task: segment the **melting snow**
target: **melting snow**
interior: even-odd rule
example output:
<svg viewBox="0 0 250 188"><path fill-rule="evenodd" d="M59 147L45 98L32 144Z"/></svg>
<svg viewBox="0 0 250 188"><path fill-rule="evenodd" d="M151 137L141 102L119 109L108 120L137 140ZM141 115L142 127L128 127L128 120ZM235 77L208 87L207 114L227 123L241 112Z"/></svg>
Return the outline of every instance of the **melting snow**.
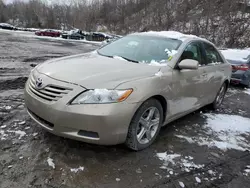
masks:
<svg viewBox="0 0 250 188"><path fill-rule="evenodd" d="M172 165L175 165L174 159L182 156L178 154L167 154L167 152L164 153L158 153L157 156L160 160L164 161L163 166L165 167L169 165L170 162Z"/></svg>
<svg viewBox="0 0 250 188"><path fill-rule="evenodd" d="M169 49L165 49L165 51L168 55L169 56L173 56L179 52L176 50L172 50L170 51Z"/></svg>
<svg viewBox="0 0 250 188"><path fill-rule="evenodd" d="M53 158L52 160L49 156L47 160L48 165L52 167L54 169L55 169L55 165L53 161Z"/></svg>
<svg viewBox="0 0 250 188"><path fill-rule="evenodd" d="M13 133L20 135L19 138L20 139L22 139L26 134L26 132L18 130L16 131L11 131L9 130L6 132Z"/></svg>
<svg viewBox="0 0 250 188"><path fill-rule="evenodd" d="M158 31L160 32L156 31L150 31L148 32L142 32L141 34L145 35L158 36L174 39L176 39L184 41L189 38L198 38L197 36L193 35L184 34L176 31Z"/></svg>
<svg viewBox="0 0 250 188"><path fill-rule="evenodd" d="M154 66L166 66L168 64L164 63L160 63L154 60L150 60L152 61L147 65ZM142 61L142 63L143 63L143 62Z"/></svg>
<svg viewBox="0 0 250 188"><path fill-rule="evenodd" d="M215 175L217 173L212 170L208 170L208 173L211 175Z"/></svg>
<svg viewBox="0 0 250 188"><path fill-rule="evenodd" d="M243 92L249 95L250 95L250 89L248 89Z"/></svg>
<svg viewBox="0 0 250 188"><path fill-rule="evenodd" d="M120 180L120 178L116 178L116 181L119 182Z"/></svg>
<svg viewBox="0 0 250 188"><path fill-rule="evenodd" d="M189 156L182 157L180 154L167 154L167 152L163 153L158 153L157 156L162 162L163 160L163 165L159 168L163 169L167 169L172 176L173 172L170 165L175 166L179 166L182 170L183 171L190 172L191 170L203 168L205 166L203 165L199 165L194 163L193 161L193 157Z"/></svg>
<svg viewBox="0 0 250 188"><path fill-rule="evenodd" d="M204 127L206 130L206 135L199 137L191 138L186 136L180 135L175 135L178 137L186 140L190 143L195 143L201 146L206 145L209 147L216 147L222 150L233 149L244 151L249 149L250 147L248 143L248 141L244 136L244 135L248 135L250 132L250 119L235 115L217 114L204 114L205 117L207 117L206 124L205 123Z"/></svg>
<svg viewBox="0 0 250 188"><path fill-rule="evenodd" d="M183 182L179 182L180 187L185 188L185 186Z"/></svg>
<svg viewBox="0 0 250 188"><path fill-rule="evenodd" d="M201 183L201 179L197 177L195 177L195 179L197 183Z"/></svg>
<svg viewBox="0 0 250 188"><path fill-rule="evenodd" d="M78 168L74 168L70 169L70 171L76 173L80 171L83 171L84 169L85 168L81 166Z"/></svg>
<svg viewBox="0 0 250 188"><path fill-rule="evenodd" d="M27 122L23 121L18 123L19 125L23 125Z"/></svg>
<svg viewBox="0 0 250 188"><path fill-rule="evenodd" d="M250 175L250 165L247 165L245 169L244 168L244 172L243 175L248 176Z"/></svg>
<svg viewBox="0 0 250 188"><path fill-rule="evenodd" d="M11 110L13 108L10 106L5 106L4 108L7 110Z"/></svg>
<svg viewBox="0 0 250 188"><path fill-rule="evenodd" d="M181 159L181 164L182 170L183 168L186 172L190 172L191 170L203 168L205 165L198 165L193 162L193 161L185 159Z"/></svg>
<svg viewBox="0 0 250 188"><path fill-rule="evenodd" d="M159 72L158 72L154 75L157 76L161 77L163 74L160 69Z"/></svg>
<svg viewBox="0 0 250 188"><path fill-rule="evenodd" d="M247 61L247 57L250 56L250 54L249 50L245 50L233 49L228 49L226 50L221 50L221 52L225 57L226 59L236 61L240 61L245 62Z"/></svg>
<svg viewBox="0 0 250 188"><path fill-rule="evenodd" d="M35 137L39 134L37 133L36 133L31 134Z"/></svg>
<svg viewBox="0 0 250 188"><path fill-rule="evenodd" d="M113 59L124 60L122 61L127 61L127 60L119 56L113 56Z"/></svg>
<svg viewBox="0 0 250 188"><path fill-rule="evenodd" d="M5 131L1 130L0 130L0 136L1 140L6 140L6 137L9 135L5 134Z"/></svg>

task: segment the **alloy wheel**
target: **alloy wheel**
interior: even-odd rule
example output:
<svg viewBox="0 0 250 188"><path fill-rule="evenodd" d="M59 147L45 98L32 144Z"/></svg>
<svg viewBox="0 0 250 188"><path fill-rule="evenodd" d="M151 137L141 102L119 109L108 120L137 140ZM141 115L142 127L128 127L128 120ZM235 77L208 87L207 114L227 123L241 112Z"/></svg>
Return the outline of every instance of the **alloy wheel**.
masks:
<svg viewBox="0 0 250 188"><path fill-rule="evenodd" d="M225 85L223 85L220 90L216 98L216 106L220 106L221 105L224 98L226 88Z"/></svg>
<svg viewBox="0 0 250 188"><path fill-rule="evenodd" d="M137 126L137 139L140 144L145 144L149 143L156 134L159 126L160 124L160 114L159 110L155 107L151 107L144 111L144 112L140 118L140 119Z"/></svg>

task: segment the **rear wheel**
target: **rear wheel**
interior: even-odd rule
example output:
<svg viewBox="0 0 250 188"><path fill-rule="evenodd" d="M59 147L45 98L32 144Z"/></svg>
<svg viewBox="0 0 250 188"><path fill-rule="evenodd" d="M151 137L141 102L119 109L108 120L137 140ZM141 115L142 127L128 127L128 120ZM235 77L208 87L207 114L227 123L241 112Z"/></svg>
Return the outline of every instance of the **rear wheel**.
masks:
<svg viewBox="0 0 250 188"><path fill-rule="evenodd" d="M250 80L249 78L248 85L245 86L248 88L250 88Z"/></svg>
<svg viewBox="0 0 250 188"><path fill-rule="evenodd" d="M212 109L216 110L217 109L220 107L224 99L226 93L227 87L226 83L225 82L221 87L217 94L215 99L213 103L211 105Z"/></svg>
<svg viewBox="0 0 250 188"><path fill-rule="evenodd" d="M142 104L135 114L130 124L126 141L126 145L131 149L136 151L144 149L151 145L154 141L159 133L163 120L163 109L159 101L155 99L150 99Z"/></svg>

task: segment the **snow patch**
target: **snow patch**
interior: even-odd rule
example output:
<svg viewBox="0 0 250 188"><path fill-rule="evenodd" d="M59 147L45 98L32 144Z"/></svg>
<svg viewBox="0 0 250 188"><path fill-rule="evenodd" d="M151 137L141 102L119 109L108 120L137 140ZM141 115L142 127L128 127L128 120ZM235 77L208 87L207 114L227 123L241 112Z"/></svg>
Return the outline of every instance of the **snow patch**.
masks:
<svg viewBox="0 0 250 188"><path fill-rule="evenodd" d="M10 106L4 106L5 110L11 110L13 108Z"/></svg>
<svg viewBox="0 0 250 188"><path fill-rule="evenodd" d="M183 33L175 31L150 31L148 32L143 32L141 33L142 35L157 36L168 38L182 40L180 41L184 41L190 38L200 38L194 35L183 34Z"/></svg>
<svg viewBox="0 0 250 188"><path fill-rule="evenodd" d="M6 128L8 126L4 125L0 127L2 129Z"/></svg>
<svg viewBox="0 0 250 188"><path fill-rule="evenodd" d="M155 72L155 76L162 77L163 75L163 74L160 69L156 74Z"/></svg>
<svg viewBox="0 0 250 188"><path fill-rule="evenodd" d="M152 61L147 65L154 66L166 66L168 64L164 63L160 63L154 60L150 60Z"/></svg>
<svg viewBox="0 0 250 188"><path fill-rule="evenodd" d="M122 61L127 61L127 60L119 56L113 56L113 59L124 60Z"/></svg>
<svg viewBox="0 0 250 188"><path fill-rule="evenodd" d="M70 171L76 173L80 171L83 171L84 169L85 168L81 166L78 168L74 168L70 169Z"/></svg>
<svg viewBox="0 0 250 188"><path fill-rule="evenodd" d="M185 184L183 182L179 182L180 187L185 188Z"/></svg>
<svg viewBox="0 0 250 188"><path fill-rule="evenodd" d="M47 161L48 165L54 169L55 169L55 163L54 163L52 158L48 157Z"/></svg>
<svg viewBox="0 0 250 188"><path fill-rule="evenodd" d="M250 89L248 89L243 92L249 95L250 95Z"/></svg>
<svg viewBox="0 0 250 188"><path fill-rule="evenodd" d="M118 183L121 179L120 178L116 178L116 180Z"/></svg>
<svg viewBox="0 0 250 188"><path fill-rule="evenodd" d="M20 125L24 125L26 122L27 121L23 121L18 123Z"/></svg>
<svg viewBox="0 0 250 188"><path fill-rule="evenodd" d="M243 175L245 176L249 176L250 174L250 165L247 165L245 169L244 170Z"/></svg>
<svg viewBox="0 0 250 188"><path fill-rule="evenodd" d="M8 136L5 132L6 131L0 130L0 136L1 140L6 140L7 135Z"/></svg>
<svg viewBox="0 0 250 188"><path fill-rule="evenodd" d="M167 152L163 153L157 153L156 157L157 156L162 162L163 160L163 165L159 168L168 170L169 174L174 174L172 168L170 167L175 166L176 168L176 166L180 167L182 171L189 172L192 170L197 169L203 168L205 166L203 165L195 164L193 161L194 158L191 156L182 156L179 154L167 154Z"/></svg>
<svg viewBox="0 0 250 188"><path fill-rule="evenodd" d="M177 158L181 157L181 155L177 154L167 154L167 152L163 153L157 153L157 157L162 161L164 161L163 166L164 167L168 166L170 162L172 165L175 165L174 159Z"/></svg>
<svg viewBox="0 0 250 188"><path fill-rule="evenodd" d="M197 177L195 177L195 179L197 183L201 183L201 179Z"/></svg>
<svg viewBox="0 0 250 188"><path fill-rule="evenodd" d="M35 137L39 134L37 133L36 133L31 134Z"/></svg>
<svg viewBox="0 0 250 188"><path fill-rule="evenodd" d="M176 50L172 50L170 51L169 49L165 49L165 51L168 55L169 57L172 56L173 56L179 52Z"/></svg>
<svg viewBox="0 0 250 188"><path fill-rule="evenodd" d="M232 49L229 49L225 50L221 50L221 52L227 60L237 61L246 62L247 62L247 61L250 56L250 51L248 50Z"/></svg>
<svg viewBox="0 0 250 188"><path fill-rule="evenodd" d="M11 133L15 133L15 134L19 135L19 139L22 139L26 134L26 132L18 130L16 131L12 131L8 130L7 132Z"/></svg>
<svg viewBox="0 0 250 188"><path fill-rule="evenodd" d="M207 118L205 125L203 126L205 135L203 136L191 138L187 136L180 135L176 135L176 137L184 139L190 143L195 143L201 146L216 147L220 149L225 151L229 149L232 149L244 151L250 149L250 147L248 143L248 140L243 136L245 136L250 134L250 119L235 115L217 114L204 114L204 117L208 117Z"/></svg>

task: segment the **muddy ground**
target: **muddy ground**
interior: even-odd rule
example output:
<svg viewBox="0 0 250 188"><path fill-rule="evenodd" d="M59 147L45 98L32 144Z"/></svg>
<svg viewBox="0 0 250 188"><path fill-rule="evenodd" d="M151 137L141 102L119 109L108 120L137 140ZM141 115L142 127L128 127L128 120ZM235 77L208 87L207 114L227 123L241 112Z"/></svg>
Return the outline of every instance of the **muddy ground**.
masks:
<svg viewBox="0 0 250 188"><path fill-rule="evenodd" d="M187 116L163 128L157 141L149 148L140 152L131 152L122 145L110 147L91 145L55 136L45 131L30 119L26 112L23 97L24 84L32 67L48 59L74 54L91 51L97 48L97 45L68 41L36 38L32 33L4 32L0 30L0 188L24 188L28 187L43 188L89 188L102 187L113 188L117 187L126 188L152 187L157 188L168 187L172 188L185 187L191 188L196 187L246 188L250 187L250 154L248 150L250 146L250 134L245 134L240 139L246 142L242 149L227 147L223 149L216 145L201 144L197 142L192 142L187 138L206 138L213 143L217 138L204 127L209 115L227 114L231 117L241 117L250 118L250 95L242 88L230 88L221 109L213 113L207 109L203 109ZM171 155L163 160L164 152Z"/></svg>

